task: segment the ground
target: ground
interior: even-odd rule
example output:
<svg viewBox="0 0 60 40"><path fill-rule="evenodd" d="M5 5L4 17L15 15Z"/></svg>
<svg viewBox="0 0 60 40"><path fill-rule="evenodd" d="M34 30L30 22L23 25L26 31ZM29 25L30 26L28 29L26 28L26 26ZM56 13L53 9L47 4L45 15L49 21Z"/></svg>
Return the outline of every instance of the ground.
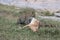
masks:
<svg viewBox="0 0 60 40"><path fill-rule="evenodd" d="M58 24L58 27L40 27L38 32L34 32L28 28L20 29L19 28L19 27L23 27L23 25L18 25L16 24L17 20L18 17L16 17L18 16L13 13L11 11L11 14L9 10L9 13L4 12L0 12L0 40L60 40L60 26ZM1 10L1 5L0 8ZM11 8L10 7L10 9L11 9Z"/></svg>

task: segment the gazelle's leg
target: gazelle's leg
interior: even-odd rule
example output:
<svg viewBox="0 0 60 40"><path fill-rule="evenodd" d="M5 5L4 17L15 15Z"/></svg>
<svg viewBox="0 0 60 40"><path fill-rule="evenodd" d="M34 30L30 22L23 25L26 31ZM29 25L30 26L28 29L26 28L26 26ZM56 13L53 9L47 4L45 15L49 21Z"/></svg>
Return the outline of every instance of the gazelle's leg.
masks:
<svg viewBox="0 0 60 40"><path fill-rule="evenodd" d="M19 29L23 29L29 26L30 25L26 25L23 27L19 27Z"/></svg>
<svg viewBox="0 0 60 40"><path fill-rule="evenodd" d="M28 27L30 25L26 25L22 28Z"/></svg>

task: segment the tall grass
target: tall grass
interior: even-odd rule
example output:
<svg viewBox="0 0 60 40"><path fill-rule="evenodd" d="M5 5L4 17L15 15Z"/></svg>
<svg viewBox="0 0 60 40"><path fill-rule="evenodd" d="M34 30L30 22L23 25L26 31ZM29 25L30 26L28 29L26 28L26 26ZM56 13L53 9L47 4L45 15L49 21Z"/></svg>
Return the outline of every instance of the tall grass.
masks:
<svg viewBox="0 0 60 40"><path fill-rule="evenodd" d="M14 16L17 17L18 15L20 15L20 12L23 12L24 13L24 11L26 11L25 9L23 9L24 11L21 10L21 11L20 11L20 9L18 10L18 12L15 10L15 8L13 7L11 8L10 7L8 8L3 5L0 5L0 9L2 9L2 12L4 12L4 9L6 12L9 12L10 14L12 14L12 20L10 15L7 15L8 13L7 14L5 12L6 16L0 16L0 40L60 40L60 28L59 27L60 27L60 22L51 21L51 20L45 20L45 19L41 20L41 22L43 22L44 24L54 24L54 25L57 25L57 27L50 27L49 25L48 27L42 27L40 26L39 31L38 32L32 32L32 30L30 30L29 28L19 29L19 27L23 27L22 25L18 25L16 24L16 19L14 19L14 17L13 17L14 15L17 15L17 16ZM10 16L9 18L6 18L7 17ZM14 10L11 12L11 10ZM30 12L30 11L27 11L27 12ZM29 9L32 10L32 9ZM0 10L1 11L1 10ZM0 12L1 13L1 12ZM11 13L10 13L11 12ZM18 15L17 14L18 14ZM11 20L10 20L11 19Z"/></svg>
<svg viewBox="0 0 60 40"><path fill-rule="evenodd" d="M54 12L52 12L48 10L36 10L37 13L42 16L54 16Z"/></svg>

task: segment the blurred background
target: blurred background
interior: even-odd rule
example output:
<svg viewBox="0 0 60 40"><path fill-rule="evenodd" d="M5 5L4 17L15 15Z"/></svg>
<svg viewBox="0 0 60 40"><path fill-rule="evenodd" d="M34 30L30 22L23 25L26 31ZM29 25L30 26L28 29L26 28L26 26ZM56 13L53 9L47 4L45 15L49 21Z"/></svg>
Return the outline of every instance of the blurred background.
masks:
<svg viewBox="0 0 60 40"><path fill-rule="evenodd" d="M60 0L0 0L0 40L60 40ZM21 29L19 28L25 26L20 24L18 26L17 23L18 21L19 23L22 22L26 24L27 24L28 20L29 22L29 18L32 17L33 17L39 20L41 24L40 28L39 28L38 32L31 32L33 31L28 28ZM23 22L26 21L27 21L27 22Z"/></svg>

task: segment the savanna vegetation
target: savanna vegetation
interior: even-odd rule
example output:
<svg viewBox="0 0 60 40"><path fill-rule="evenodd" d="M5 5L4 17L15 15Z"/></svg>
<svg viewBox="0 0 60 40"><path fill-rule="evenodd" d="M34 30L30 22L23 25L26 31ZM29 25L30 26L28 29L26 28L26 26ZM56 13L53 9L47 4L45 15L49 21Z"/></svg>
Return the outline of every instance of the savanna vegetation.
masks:
<svg viewBox="0 0 60 40"><path fill-rule="evenodd" d="M39 20L41 21L43 26L40 26L39 31L37 32L32 32L29 28L19 29L19 27L23 27L25 25L19 25L15 24L17 23L17 20L22 13L32 13L30 12L35 13L36 11L34 9L28 8L22 8L18 9L14 6L12 6L4 5L0 4L0 40L60 40L60 22L58 21L54 21L46 19ZM50 14L47 14L51 12L46 12L47 16L48 15ZM48 26L45 25L48 24ZM33 9L33 12L32 11ZM52 25L52 26L51 27L51 25Z"/></svg>

